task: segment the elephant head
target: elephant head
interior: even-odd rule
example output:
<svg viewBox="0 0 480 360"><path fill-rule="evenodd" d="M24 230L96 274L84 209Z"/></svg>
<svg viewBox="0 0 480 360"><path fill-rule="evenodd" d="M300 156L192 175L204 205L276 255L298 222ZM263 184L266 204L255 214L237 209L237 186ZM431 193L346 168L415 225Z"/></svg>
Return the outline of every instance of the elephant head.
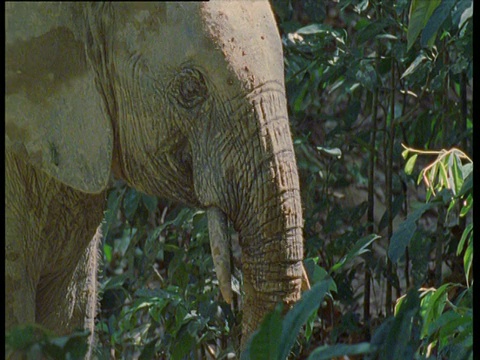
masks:
<svg viewBox="0 0 480 360"><path fill-rule="evenodd" d="M291 304L299 299L302 280L303 239L302 234L303 220L296 163L289 126L285 95L282 46L271 9L267 1L213 1L202 3L57 3L6 4L6 146L22 156L33 166L42 170L61 182L86 193L99 193L106 189L111 172L127 181L129 185L143 192L168 198L207 210L213 256L223 296L227 301L231 300L229 243L226 224L229 219L239 235L242 252L242 267L244 279L243 335L250 334L268 311L279 302Z"/></svg>

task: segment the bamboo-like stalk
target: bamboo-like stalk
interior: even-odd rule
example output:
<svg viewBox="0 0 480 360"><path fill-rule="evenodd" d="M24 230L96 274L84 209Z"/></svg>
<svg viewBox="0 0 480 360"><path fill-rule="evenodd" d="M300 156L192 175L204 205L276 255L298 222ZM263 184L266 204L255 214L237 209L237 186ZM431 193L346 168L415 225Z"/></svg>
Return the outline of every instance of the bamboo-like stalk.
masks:
<svg viewBox="0 0 480 360"><path fill-rule="evenodd" d="M394 60L392 57L391 72L391 87L390 110L390 122L388 130L387 141L386 164L386 202L388 223L387 232L387 249L390 245L390 241L393 233L393 220L392 197L393 153L393 148L395 133L395 124L394 120L395 116L395 67ZM393 265L390 259L387 256L386 285L386 299L385 308L387 317L392 315L392 289L393 269Z"/></svg>
<svg viewBox="0 0 480 360"><path fill-rule="evenodd" d="M378 111L378 98L379 94L378 89L378 83L375 87L372 100L372 127L370 139L369 168L368 166L368 196L367 221L369 225L367 229L368 234L373 234L374 230L374 172L375 168L376 146L377 119ZM367 336L370 336L370 327L369 325L371 316L370 311L371 283L371 271L368 262L365 262L364 296L363 313L364 311L364 321L368 330ZM377 51L376 64L376 68L378 71L378 64L380 56L379 53L380 48L377 39L376 45Z"/></svg>

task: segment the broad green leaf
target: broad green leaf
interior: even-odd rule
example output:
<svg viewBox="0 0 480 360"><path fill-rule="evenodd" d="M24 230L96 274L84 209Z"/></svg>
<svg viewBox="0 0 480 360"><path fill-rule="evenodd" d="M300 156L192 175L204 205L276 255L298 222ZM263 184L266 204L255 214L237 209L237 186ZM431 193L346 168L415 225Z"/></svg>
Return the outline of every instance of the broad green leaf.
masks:
<svg viewBox="0 0 480 360"><path fill-rule="evenodd" d="M438 170L438 178L436 186L435 183L435 179L433 175L430 179L432 186L441 190L445 187L452 189L451 188L452 184L451 179L451 175L450 177L447 173L447 169L445 163L441 162L438 162L436 166L433 168L432 173L433 174Z"/></svg>
<svg viewBox="0 0 480 360"><path fill-rule="evenodd" d="M452 154L453 160L452 168L453 188L452 190L455 196L456 195L458 194L462 188L464 180L463 176L461 159L459 158L457 154Z"/></svg>
<svg viewBox="0 0 480 360"><path fill-rule="evenodd" d="M300 329L310 316L312 312L316 311L322 302L330 287L331 280L326 280L314 285L309 291L304 293L302 297L287 314L284 319L282 333L280 340L279 355L278 359L286 359L295 341Z"/></svg>
<svg viewBox="0 0 480 360"><path fill-rule="evenodd" d="M148 195L143 193L141 195L142 201L145 206L150 213L156 212L155 211L158 205L158 201L157 197Z"/></svg>
<svg viewBox="0 0 480 360"><path fill-rule="evenodd" d="M145 360L154 359L155 351L156 340L154 340L145 345L138 359L139 360Z"/></svg>
<svg viewBox="0 0 480 360"><path fill-rule="evenodd" d="M459 216L462 217L466 216L468 212L469 212L473 205L473 195L470 193L466 199L464 200L463 205L461 209L460 214Z"/></svg>
<svg viewBox="0 0 480 360"><path fill-rule="evenodd" d="M412 0L409 16L409 23L407 31L407 52L411 48L420 33L424 28L434 11L440 4L442 0Z"/></svg>
<svg viewBox="0 0 480 360"><path fill-rule="evenodd" d="M458 194L458 196L462 196L467 193L471 191L473 188L473 174L470 172L467 176L463 175L464 177L463 187L462 188Z"/></svg>
<svg viewBox="0 0 480 360"><path fill-rule="evenodd" d="M392 262L396 263L400 257L404 254L405 250L409 243L415 232L417 227L416 223L419 218L423 215L423 213L437 205L438 204L432 203L423 204L409 215L405 221L400 224L398 228L393 234L390 241L390 245L388 251L388 255Z"/></svg>
<svg viewBox="0 0 480 360"><path fill-rule="evenodd" d="M250 359L255 360L275 360L279 359L278 355L280 343L279 345L282 332L282 325L281 312L278 308L266 315L259 330L252 340L250 350Z"/></svg>
<svg viewBox="0 0 480 360"><path fill-rule="evenodd" d="M139 193L135 190L133 188L129 188L124 197L123 202L123 207L125 212L125 216L126 216L128 220L132 220L135 213L138 207L141 197Z"/></svg>
<svg viewBox="0 0 480 360"><path fill-rule="evenodd" d="M369 356L367 356L364 358L370 360L377 359L388 359L389 357L387 356L388 352L385 348L385 345L387 337L390 332L395 319L393 316L385 319L374 331L373 335L371 339L370 344L372 348L375 352Z"/></svg>
<svg viewBox="0 0 480 360"><path fill-rule="evenodd" d="M387 18L382 18L382 19L371 23L359 31L356 36L357 44L360 45L367 41L374 39L378 35L382 33L384 29L391 25L391 21Z"/></svg>
<svg viewBox="0 0 480 360"><path fill-rule="evenodd" d="M443 312L447 300L448 290L453 286L449 282L441 286L429 297L424 298L422 301L422 306L425 310L425 313L423 317L424 321L422 328L421 335L423 337L427 335L429 327Z"/></svg>
<svg viewBox="0 0 480 360"><path fill-rule="evenodd" d="M312 285L317 283L326 279L331 279L329 273L322 267L317 264L318 258L314 259L312 258L308 258L304 260L305 267L308 272L309 277ZM335 282L331 280L331 285L329 291L337 292L337 288Z"/></svg>
<svg viewBox="0 0 480 360"><path fill-rule="evenodd" d="M418 154L413 154L408 160L405 166L405 172L407 175L411 175L416 161L418 157Z"/></svg>
<svg viewBox="0 0 480 360"><path fill-rule="evenodd" d="M401 154L403 158L404 159L406 160L409 154L409 150L407 149L405 149Z"/></svg>
<svg viewBox="0 0 480 360"><path fill-rule="evenodd" d="M372 348L370 344L366 342L356 344L345 344L327 345L321 346L315 349L310 355L307 360L328 360L339 357L344 358L353 355L358 355L367 354L371 352Z"/></svg>
<svg viewBox="0 0 480 360"><path fill-rule="evenodd" d="M392 324L385 341L385 348L387 351L388 359L397 360L412 359L413 357L412 349L410 344L412 340L412 333L413 319L418 312L420 303L417 289L411 289L407 294L401 306L395 316Z"/></svg>
<svg viewBox="0 0 480 360"><path fill-rule="evenodd" d="M443 0L440 4L434 11L432 15L428 20L424 29L423 29L420 42L422 47L430 45L434 42L436 33L447 17L449 16L450 12L456 1L454 0Z"/></svg>
<svg viewBox="0 0 480 360"><path fill-rule="evenodd" d="M459 29L461 28L468 19L472 18L473 14L473 0L459 0L454 9L452 12L452 23Z"/></svg>
<svg viewBox="0 0 480 360"><path fill-rule="evenodd" d="M442 339L451 340L462 331L468 334L467 328L468 329L472 330L473 318L472 319L471 309L467 314L461 315L452 310L449 310L444 313L432 324L430 333L433 333L435 331L440 330L439 338Z"/></svg>
<svg viewBox="0 0 480 360"><path fill-rule="evenodd" d="M470 275L472 267L473 259L473 244L472 237L471 237L469 242L468 243L467 248L465 252L464 259L464 268L467 286L471 284ZM473 236L473 232L472 230L471 236Z"/></svg>

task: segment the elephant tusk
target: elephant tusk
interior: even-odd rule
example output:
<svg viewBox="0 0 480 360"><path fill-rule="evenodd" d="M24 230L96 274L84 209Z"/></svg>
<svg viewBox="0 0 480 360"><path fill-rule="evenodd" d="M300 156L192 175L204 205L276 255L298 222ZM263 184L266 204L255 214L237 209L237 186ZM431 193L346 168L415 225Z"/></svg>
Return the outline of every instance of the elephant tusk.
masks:
<svg viewBox="0 0 480 360"><path fill-rule="evenodd" d="M225 301L229 304L231 304L233 295L232 293L231 280L231 262L230 258L231 252L231 240L228 231L227 218L226 214L219 209L212 207L207 210L208 225L211 249L214 264L219 284L220 290Z"/></svg>
<svg viewBox="0 0 480 360"><path fill-rule="evenodd" d="M304 265L302 261L302 282L301 289L302 291L306 291L310 289L311 288L307 273Z"/></svg>

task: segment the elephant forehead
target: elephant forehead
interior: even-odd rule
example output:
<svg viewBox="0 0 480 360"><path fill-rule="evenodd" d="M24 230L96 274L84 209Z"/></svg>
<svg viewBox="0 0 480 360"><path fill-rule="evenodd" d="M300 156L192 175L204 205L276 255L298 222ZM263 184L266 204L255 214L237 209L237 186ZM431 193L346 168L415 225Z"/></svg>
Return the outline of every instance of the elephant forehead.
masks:
<svg viewBox="0 0 480 360"><path fill-rule="evenodd" d="M132 3L119 3L116 7L116 14L118 15L116 43L116 50L121 52L124 48L129 54L140 53L153 66L157 64L163 66L174 66L186 60L190 60L200 57L199 53L206 51L209 46L208 40L203 34L198 3L168 2L154 2L148 3L134 2Z"/></svg>
<svg viewBox="0 0 480 360"><path fill-rule="evenodd" d="M230 68L241 81L251 89L272 80L281 82L282 87L284 77L282 45L273 15L268 1L211 1L202 5L202 13L208 34L215 42L220 49Z"/></svg>
<svg viewBox="0 0 480 360"><path fill-rule="evenodd" d="M283 60L281 43L270 6L267 1L239 2L223 1L202 2L132 3L118 5L121 22L116 24L117 34L116 50L120 52L126 50L129 56L140 54L152 73L164 74L166 69L176 69L184 63L193 64L204 69L209 77L222 89L232 78L240 80L242 86L251 89L271 80L281 81L283 87Z"/></svg>

